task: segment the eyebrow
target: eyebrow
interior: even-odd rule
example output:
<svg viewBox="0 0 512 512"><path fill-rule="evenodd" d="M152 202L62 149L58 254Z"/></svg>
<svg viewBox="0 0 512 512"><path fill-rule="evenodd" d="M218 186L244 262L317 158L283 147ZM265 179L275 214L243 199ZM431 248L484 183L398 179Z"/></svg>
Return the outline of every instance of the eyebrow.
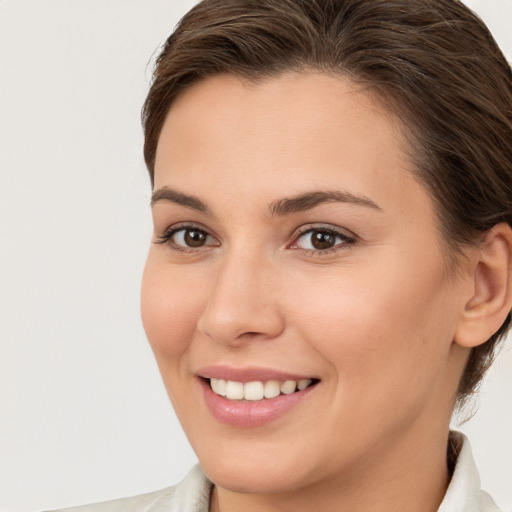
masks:
<svg viewBox="0 0 512 512"><path fill-rule="evenodd" d="M377 210L382 211L382 208L369 198L344 191L314 191L301 194L293 197L280 199L269 204L269 211L272 216L282 216L312 209L320 204L337 202L353 204ZM211 212L208 206L198 198L192 195L185 194L167 187L163 187L153 192L151 200L151 206L162 201L166 201L181 205L206 214L210 214Z"/></svg>
<svg viewBox="0 0 512 512"><path fill-rule="evenodd" d="M167 187L163 187L153 192L151 200L151 206L154 206L157 202L166 201L175 203L192 209L204 213L209 214L210 210L205 203L195 196L185 194Z"/></svg>
<svg viewBox="0 0 512 512"><path fill-rule="evenodd" d="M337 202L353 204L370 208L377 210L382 211L382 208L369 198L363 196L355 195L349 192L343 191L316 191L298 195L290 198L285 198L272 202L268 208L273 216L280 216L303 211L309 210L321 204L328 203Z"/></svg>

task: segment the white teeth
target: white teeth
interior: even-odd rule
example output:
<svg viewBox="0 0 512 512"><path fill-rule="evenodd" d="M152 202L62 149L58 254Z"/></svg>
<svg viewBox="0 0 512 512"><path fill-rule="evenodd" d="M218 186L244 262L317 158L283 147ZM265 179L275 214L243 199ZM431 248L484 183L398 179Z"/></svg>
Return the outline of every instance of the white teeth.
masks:
<svg viewBox="0 0 512 512"><path fill-rule="evenodd" d="M217 394L221 396L226 396L226 381L222 379L213 379L213 377L210 381L211 387L213 391Z"/></svg>
<svg viewBox="0 0 512 512"><path fill-rule="evenodd" d="M240 382L232 381L226 381L226 398L233 400L239 400L243 399L244 395L244 384Z"/></svg>
<svg viewBox="0 0 512 512"><path fill-rule="evenodd" d="M299 380L297 387L299 391L303 390L309 386L312 382L312 380L310 379Z"/></svg>
<svg viewBox="0 0 512 512"><path fill-rule="evenodd" d="M280 392L280 384L277 380L266 381L264 388L264 394L265 398L269 399L272 398L279 396Z"/></svg>
<svg viewBox="0 0 512 512"><path fill-rule="evenodd" d="M282 394L288 395L305 389L312 383L312 379L303 379L299 381L289 380L282 382L276 380L272 380L264 382L260 381L254 381L246 383L235 381L228 381L221 379L210 378L210 385L212 390L218 395L225 397L230 400L238 400L257 401L274 398Z"/></svg>
<svg viewBox="0 0 512 512"><path fill-rule="evenodd" d="M288 380L281 384L280 391L284 394L290 394L294 392L295 392L297 386L297 382L292 380Z"/></svg>
<svg viewBox="0 0 512 512"><path fill-rule="evenodd" d="M244 386L243 396L245 400L255 401L262 400L264 396L264 386L262 382L257 381L253 382L247 382Z"/></svg>

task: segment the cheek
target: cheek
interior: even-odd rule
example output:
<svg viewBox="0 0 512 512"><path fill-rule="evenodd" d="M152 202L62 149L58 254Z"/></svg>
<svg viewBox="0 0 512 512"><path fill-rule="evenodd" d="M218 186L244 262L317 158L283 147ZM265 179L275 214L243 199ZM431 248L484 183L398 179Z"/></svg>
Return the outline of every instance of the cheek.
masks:
<svg viewBox="0 0 512 512"><path fill-rule="evenodd" d="M147 337L160 367L164 364L172 364L178 362L180 357L187 351L195 330L200 307L200 301L193 289L200 289L195 281L180 276L180 272L159 264L150 255L145 267L142 281L141 300L141 311L143 324Z"/></svg>
<svg viewBox="0 0 512 512"><path fill-rule="evenodd" d="M386 273L373 272L367 267L364 273L354 268L341 270L338 276L327 276L302 283L302 288L309 290L307 301L295 304L295 311L301 310L303 335L322 357L329 362L339 381L341 391L349 388L356 393L365 394L370 387L375 396L380 396L392 387L400 386L403 390L426 388L440 369L451 345L451 314L446 289L442 279L436 269L427 269L422 275L414 274L403 266L396 268L387 263L383 267L375 264L374 268L386 268Z"/></svg>

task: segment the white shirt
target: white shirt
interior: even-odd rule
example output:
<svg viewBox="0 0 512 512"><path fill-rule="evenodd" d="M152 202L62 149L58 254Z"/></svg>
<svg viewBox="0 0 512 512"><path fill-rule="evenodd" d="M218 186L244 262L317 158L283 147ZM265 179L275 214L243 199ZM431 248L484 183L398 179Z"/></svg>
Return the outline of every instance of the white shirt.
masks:
<svg viewBox="0 0 512 512"><path fill-rule="evenodd" d="M208 512L210 496L213 484L207 479L199 465L195 465L182 481L175 486L150 493L96 504L63 509L53 512ZM437 512L501 512L487 493L480 488L480 480L468 439L462 433L452 432L451 436L461 446L449 487Z"/></svg>

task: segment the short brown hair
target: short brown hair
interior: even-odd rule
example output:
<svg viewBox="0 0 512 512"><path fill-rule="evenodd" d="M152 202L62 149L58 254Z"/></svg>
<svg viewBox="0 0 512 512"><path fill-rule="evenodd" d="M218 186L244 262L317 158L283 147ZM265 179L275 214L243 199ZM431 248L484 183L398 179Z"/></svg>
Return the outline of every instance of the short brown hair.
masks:
<svg viewBox="0 0 512 512"><path fill-rule="evenodd" d="M405 126L416 173L429 191L436 204L442 237L452 255L498 223L505 222L512 226L512 70L485 24L458 0L204 0L187 13L166 42L157 59L152 84L144 105L142 115L145 137L144 156L153 184L155 156L160 132L171 104L182 91L203 78L221 73L228 73L253 80L276 76L283 72L308 69L345 75L375 91L389 109L401 118ZM511 322L510 313L503 325L486 343L473 349L460 383L458 398L459 405L474 391L493 360L498 342L505 336Z"/></svg>

